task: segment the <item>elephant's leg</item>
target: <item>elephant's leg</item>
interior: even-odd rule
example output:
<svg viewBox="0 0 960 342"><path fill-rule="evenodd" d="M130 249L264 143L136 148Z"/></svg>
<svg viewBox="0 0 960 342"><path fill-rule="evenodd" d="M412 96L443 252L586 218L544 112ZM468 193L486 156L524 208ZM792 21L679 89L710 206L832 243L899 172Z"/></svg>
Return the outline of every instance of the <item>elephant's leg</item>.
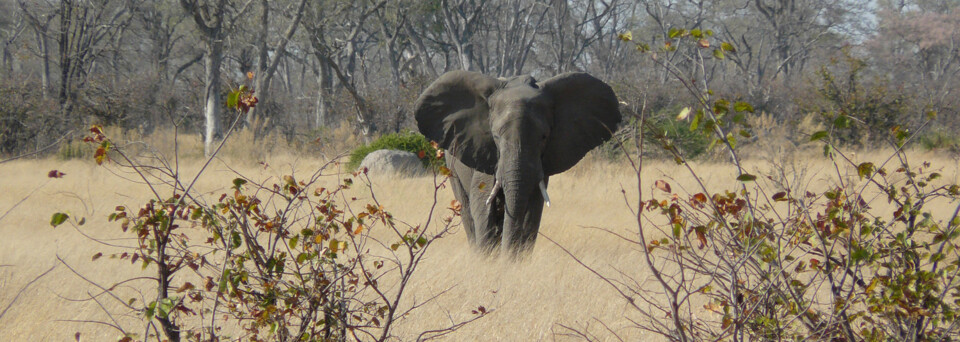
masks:
<svg viewBox="0 0 960 342"><path fill-rule="evenodd" d="M457 161L449 155L447 155L446 162L448 167L451 171L450 183L454 193L455 198L461 203L461 220L469 242L471 246L477 246L476 232L475 223L472 214L470 198L465 188L468 188L472 178L472 169L465 173L459 172L456 166Z"/></svg>
<svg viewBox="0 0 960 342"><path fill-rule="evenodd" d="M495 181L494 176L475 171L469 190L471 201L470 211L473 217L476 229L476 238L478 245L484 252L488 252L496 248L500 241L503 221L503 195L499 194L494 200L487 203Z"/></svg>

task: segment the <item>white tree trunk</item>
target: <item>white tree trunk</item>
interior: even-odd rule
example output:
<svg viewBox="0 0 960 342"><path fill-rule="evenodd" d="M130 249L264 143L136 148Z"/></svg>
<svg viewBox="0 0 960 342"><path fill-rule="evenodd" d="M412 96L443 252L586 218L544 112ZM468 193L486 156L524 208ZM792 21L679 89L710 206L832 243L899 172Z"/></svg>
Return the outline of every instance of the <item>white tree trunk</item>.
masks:
<svg viewBox="0 0 960 342"><path fill-rule="evenodd" d="M205 104L204 111L205 123L204 146L205 156L210 156L222 138L222 131L220 119L221 103L219 94L220 92L220 68L222 57L222 41L213 40L208 43L208 50L204 57L205 69Z"/></svg>

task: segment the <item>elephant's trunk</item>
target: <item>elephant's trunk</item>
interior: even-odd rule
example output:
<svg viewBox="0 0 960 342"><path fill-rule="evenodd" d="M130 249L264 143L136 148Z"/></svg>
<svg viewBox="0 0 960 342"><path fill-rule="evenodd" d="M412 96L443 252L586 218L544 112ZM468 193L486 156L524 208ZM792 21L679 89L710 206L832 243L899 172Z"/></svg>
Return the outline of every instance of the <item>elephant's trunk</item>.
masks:
<svg viewBox="0 0 960 342"><path fill-rule="evenodd" d="M504 218L501 245L505 252L514 253L519 252L524 246L529 234L526 230L531 227L526 227L528 212L531 199L536 193L536 189L539 179L535 180L521 172L505 172L502 180L500 181L504 196Z"/></svg>

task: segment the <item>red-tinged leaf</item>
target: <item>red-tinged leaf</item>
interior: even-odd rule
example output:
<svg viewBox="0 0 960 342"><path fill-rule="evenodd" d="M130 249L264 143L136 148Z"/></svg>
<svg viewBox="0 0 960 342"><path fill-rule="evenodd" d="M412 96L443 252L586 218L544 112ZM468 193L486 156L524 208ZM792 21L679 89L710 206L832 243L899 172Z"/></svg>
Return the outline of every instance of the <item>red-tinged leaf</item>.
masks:
<svg viewBox="0 0 960 342"><path fill-rule="evenodd" d="M436 159L443 159L445 155L445 154L444 150L440 149L438 149L436 155Z"/></svg>
<svg viewBox="0 0 960 342"><path fill-rule="evenodd" d="M195 287L192 283L188 282L186 282L180 287L175 291L178 293L180 293L194 289Z"/></svg>
<svg viewBox="0 0 960 342"><path fill-rule="evenodd" d="M98 165L102 165L102 164L106 159L107 161L107 146L102 145L95 151L94 158L95 160Z"/></svg>
<svg viewBox="0 0 960 342"><path fill-rule="evenodd" d="M778 192L772 196L772 199L775 201L786 201L786 192Z"/></svg>
<svg viewBox="0 0 960 342"><path fill-rule="evenodd" d="M705 248L707 245L707 239L705 233L707 228L703 226L699 226L694 228L695 233L698 240L699 244L698 248L701 249Z"/></svg>
<svg viewBox="0 0 960 342"><path fill-rule="evenodd" d="M95 261L102 257L103 254L100 251L92 256L92 261Z"/></svg>
<svg viewBox="0 0 960 342"><path fill-rule="evenodd" d="M707 199L706 195L702 193L698 193L694 195L693 196L694 201L695 201L702 204L705 203L706 203Z"/></svg>
<svg viewBox="0 0 960 342"><path fill-rule="evenodd" d="M50 171L49 171L47 176L50 178L61 178L66 174L57 170L52 170Z"/></svg>
<svg viewBox="0 0 960 342"><path fill-rule="evenodd" d="M655 180L655 186L662 191L669 193L671 192L671 186L665 181L661 180L657 180L656 182Z"/></svg>
<svg viewBox="0 0 960 342"><path fill-rule="evenodd" d="M702 48L709 48L710 46L710 42L706 39L700 39L698 43L699 47Z"/></svg>
<svg viewBox="0 0 960 342"><path fill-rule="evenodd" d="M486 314L487 311L484 306L480 306L479 305L478 310L481 314Z"/></svg>
<svg viewBox="0 0 960 342"><path fill-rule="evenodd" d="M353 231L354 236L355 235L359 235L363 230L364 226L362 224L358 224L357 228Z"/></svg>

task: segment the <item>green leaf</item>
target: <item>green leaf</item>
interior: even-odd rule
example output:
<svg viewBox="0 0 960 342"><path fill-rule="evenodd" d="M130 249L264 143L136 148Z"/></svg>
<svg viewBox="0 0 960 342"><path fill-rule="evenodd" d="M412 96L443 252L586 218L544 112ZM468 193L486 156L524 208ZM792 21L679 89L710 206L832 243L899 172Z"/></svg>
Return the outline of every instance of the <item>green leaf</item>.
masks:
<svg viewBox="0 0 960 342"><path fill-rule="evenodd" d="M862 179L872 174L875 168L874 164L870 162L866 162L859 164L857 168L859 177L861 179Z"/></svg>
<svg viewBox="0 0 960 342"><path fill-rule="evenodd" d="M696 131L703 116L704 115L702 111L698 111L696 115L694 117L691 122L690 129L690 131Z"/></svg>
<svg viewBox="0 0 960 342"><path fill-rule="evenodd" d="M821 140L827 138L829 134L826 130L824 130L813 133L810 138L810 141L816 141Z"/></svg>
<svg viewBox="0 0 960 342"><path fill-rule="evenodd" d="M745 173L737 177L737 180L743 182L748 182L755 181L757 177L754 175L753 175Z"/></svg>
<svg viewBox="0 0 960 342"><path fill-rule="evenodd" d="M310 253L301 253L297 256L297 260L296 258L298 264L302 264L313 257L312 256Z"/></svg>
<svg viewBox="0 0 960 342"><path fill-rule="evenodd" d="M625 32L620 34L618 34L618 38L623 41L626 42L628 42L632 40L632 32L630 31Z"/></svg>
<svg viewBox="0 0 960 342"><path fill-rule="evenodd" d="M299 235L294 235L288 242L289 246L291 249L295 249L298 243L299 239Z"/></svg>
<svg viewBox="0 0 960 342"><path fill-rule="evenodd" d="M720 48L724 51L732 52L736 52L735 47L731 44L727 42L722 42L720 46Z"/></svg>
<svg viewBox="0 0 960 342"><path fill-rule="evenodd" d="M168 318L170 313L171 313L176 304L176 300L169 298L162 298L157 306L158 311L157 316L164 319Z"/></svg>
<svg viewBox="0 0 960 342"><path fill-rule="evenodd" d="M59 212L53 214L50 222L51 226L55 228L56 227L64 223L69 217L69 215L65 213Z"/></svg>
<svg viewBox="0 0 960 342"><path fill-rule="evenodd" d="M221 278L218 285L218 292L222 292L221 293L225 291L227 287L228 278L230 277L231 272L232 271L228 269L224 271L224 272L221 276Z"/></svg>
<svg viewBox="0 0 960 342"><path fill-rule="evenodd" d="M713 56L717 59L721 60L725 59L725 56L722 50L720 49L714 49L713 52Z"/></svg>
<svg viewBox="0 0 960 342"><path fill-rule="evenodd" d="M236 90L229 92L226 104L227 108L235 109L237 108L240 91Z"/></svg>
<svg viewBox="0 0 960 342"><path fill-rule="evenodd" d="M242 186L243 185L247 183L247 181L241 178L235 178L232 182L234 186L233 188L237 190L240 190Z"/></svg>
<svg viewBox="0 0 960 342"><path fill-rule="evenodd" d="M680 238L682 229L681 225L678 223L674 223L673 226L673 236L676 238Z"/></svg>
<svg viewBox="0 0 960 342"><path fill-rule="evenodd" d="M671 28L668 33L669 38L673 39L678 37L682 35L684 32L684 30L675 28Z"/></svg>
<svg viewBox="0 0 960 342"><path fill-rule="evenodd" d="M734 104L734 110L741 112L749 112L753 114L754 110L753 106L746 102L740 101L739 101Z"/></svg>
<svg viewBox="0 0 960 342"><path fill-rule="evenodd" d="M869 258L871 253L866 249L860 248L856 248L852 254L851 255L851 259L855 262L859 262L865 260Z"/></svg>
<svg viewBox="0 0 960 342"><path fill-rule="evenodd" d="M230 249L234 249L240 247L242 243L242 238L239 232L234 231L231 235L231 244Z"/></svg>
<svg viewBox="0 0 960 342"><path fill-rule="evenodd" d="M149 304L148 304L147 308L144 313L147 321L152 320L155 314L155 309L157 305L157 301L154 301Z"/></svg>
<svg viewBox="0 0 960 342"><path fill-rule="evenodd" d="M729 109L729 101L722 99L720 99L714 102L713 110L717 115L721 116L727 113Z"/></svg>
<svg viewBox="0 0 960 342"><path fill-rule="evenodd" d="M703 34L701 30L699 29L693 29L690 31L690 35L696 38L702 38L703 36Z"/></svg>
<svg viewBox="0 0 960 342"><path fill-rule="evenodd" d="M834 121L834 125L838 128L842 128L841 129L849 127L851 122L850 118L846 115L845 115L840 114Z"/></svg>

